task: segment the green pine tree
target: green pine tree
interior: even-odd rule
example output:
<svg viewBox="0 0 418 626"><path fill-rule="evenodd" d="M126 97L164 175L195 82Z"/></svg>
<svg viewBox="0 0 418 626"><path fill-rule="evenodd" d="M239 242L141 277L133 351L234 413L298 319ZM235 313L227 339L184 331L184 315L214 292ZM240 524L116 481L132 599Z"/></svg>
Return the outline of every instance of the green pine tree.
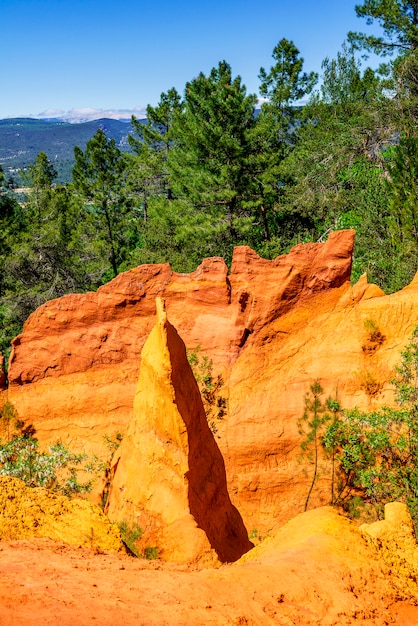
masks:
<svg viewBox="0 0 418 626"><path fill-rule="evenodd" d="M87 203L85 209L95 222L98 235L106 243L110 263L114 277L118 275L120 265L124 257L124 240L126 236L125 226L129 211L128 197L126 181L127 163L125 158L117 147L114 139L108 139L104 131L100 128L92 139L88 141L84 153L77 145L74 150L75 164L73 171L73 180L74 188L80 193Z"/></svg>
<svg viewBox="0 0 418 626"><path fill-rule="evenodd" d="M296 106L297 102L310 93L317 79L315 72L308 73L302 72L304 59L299 56L299 51L291 40L282 39L274 49L272 55L275 62L268 72L264 68L260 68L260 95L267 100L262 105L254 127L251 131L251 150L249 159L251 174L250 180L252 189L251 200L255 215L259 217L262 235L265 242L258 246L263 253L269 255L277 253L282 240L285 227L281 202L287 177L281 172L281 164L284 158L292 152L296 138L296 128L300 123L300 107ZM272 242L272 236L276 241Z"/></svg>
<svg viewBox="0 0 418 626"><path fill-rule="evenodd" d="M133 150L135 156L133 160L134 176L137 181L137 188L142 195L144 206L144 221L148 220L146 210L148 198L154 195L163 194L169 199L173 198L169 180L167 166L168 154L175 141L175 135L173 129L175 116L181 111L181 99L175 88L171 88L167 93L162 93L158 104L155 108L148 104L146 111L146 122L139 120L133 115L131 124L136 136L129 135L128 140Z"/></svg>
<svg viewBox="0 0 418 626"><path fill-rule="evenodd" d="M248 195L249 174L247 163L250 147L248 131L255 125L254 112L255 96L247 94L239 76L233 78L231 67L223 61L206 76L202 73L186 85L183 110L176 116L173 129L176 139L175 148L169 152L168 164L174 193L191 204L197 212L206 213L210 218L212 226L206 237L226 241L230 251L232 245L243 239L251 221L244 205Z"/></svg>
<svg viewBox="0 0 418 626"><path fill-rule="evenodd" d="M358 17L364 17L369 25L376 21L383 30L383 36L368 35L363 33L349 32L349 40L355 44L358 48L362 48L384 56L390 54L416 49L418 45L418 0L364 0L362 5L356 5L355 9Z"/></svg>

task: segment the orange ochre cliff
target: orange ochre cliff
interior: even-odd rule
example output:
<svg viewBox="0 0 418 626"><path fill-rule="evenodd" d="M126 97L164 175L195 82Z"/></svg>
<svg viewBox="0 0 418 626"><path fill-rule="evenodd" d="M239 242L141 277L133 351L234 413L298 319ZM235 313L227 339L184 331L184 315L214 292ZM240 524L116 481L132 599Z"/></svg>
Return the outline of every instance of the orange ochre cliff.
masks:
<svg viewBox="0 0 418 626"><path fill-rule="evenodd" d="M385 520L359 528L330 507L330 478L324 475L316 482L308 512L302 513L312 476L310 464L301 462L298 425L310 385L318 379L324 389L324 397L333 396L346 408L371 408L394 402L390 378L418 318L418 277L399 293L387 296L364 276L353 286L350 280L355 231L333 232L325 243L302 244L272 261L262 259L248 247L235 248L230 272L221 257L206 259L191 275L172 272L169 265L145 265L124 273L94 293L66 296L44 304L29 317L20 336L13 341L6 389L3 364L0 360L0 400L12 402L20 420L33 427L42 447L59 439L73 451L84 451L107 461L106 516L92 503L73 504L44 490L30 490L15 478L0 479L0 625L97 623L114 625L265 624L323 625L408 626L418 623L418 551L408 510L401 502L386 505ZM222 376L223 417L209 427L199 389L188 360L187 350L203 363L213 362L213 377ZM162 560L155 566L141 564L123 553L118 526L143 530L130 544L141 555L154 548ZM97 556L47 542L58 538L77 546L90 546ZM111 459L108 443L123 440ZM374 340L369 328L379 328L379 341Z"/></svg>
<svg viewBox="0 0 418 626"><path fill-rule="evenodd" d="M104 439L125 433L133 416L134 397L140 369L141 351L156 321L156 297L165 299L167 316L188 349L212 359L214 374L222 374L225 384L221 391L227 402L226 416L218 422L215 438L225 464L229 497L243 518L247 531L266 535L303 510L310 477L300 459L300 436L296 423L303 413L305 395L313 381L319 380L327 395L336 396L344 407L368 407L393 401L389 379L418 317L418 279L398 293L387 296L377 286L368 284L365 275L354 285L349 284L355 231L333 232L325 243L300 244L272 261L262 259L248 247L236 247L230 272L221 257L206 259L191 275L172 272L169 265L144 265L124 273L93 293L65 296L44 304L29 317L20 336L14 340L10 359L8 398L16 408L19 418L33 425L40 441L45 444L60 439L73 450L81 450L104 457L109 453ZM329 480L319 480L311 499L311 507L329 503ZM373 320L385 338L382 344L368 348L365 322Z"/></svg>

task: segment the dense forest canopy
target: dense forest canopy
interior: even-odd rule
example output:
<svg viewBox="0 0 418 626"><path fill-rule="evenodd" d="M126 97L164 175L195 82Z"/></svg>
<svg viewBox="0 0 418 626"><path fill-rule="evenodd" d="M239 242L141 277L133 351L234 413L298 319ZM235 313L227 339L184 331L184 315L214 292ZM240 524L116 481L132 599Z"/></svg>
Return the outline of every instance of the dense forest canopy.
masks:
<svg viewBox="0 0 418 626"><path fill-rule="evenodd" d="M318 240L334 229L355 228L357 233L353 273L353 281L363 273L389 293L409 283L417 269L418 213L418 0L366 0L352 9L366 21L364 33L349 33L336 59L324 58L321 77L304 71L304 61L294 42L282 37L273 51L271 68L260 68L259 79L263 103L256 113L257 97L250 93L226 61L219 62L208 75L201 73L186 84L183 95L171 87L155 106L148 105L146 124L132 117L129 153L123 152L101 128L83 149L77 146L71 183L56 184L56 171L46 153L41 151L25 173L25 185L30 189L23 202L16 202L12 182L0 170L0 254L2 266L0 277L0 351L8 353L10 340L19 333L27 316L41 303L66 293L93 290L122 271L143 263L169 262L176 271L192 271L204 256L222 255L229 262L235 245L248 244L267 259L286 252L296 243ZM365 69L360 59L368 50L383 56L379 70ZM382 36L369 35L366 27L374 21L381 27Z"/></svg>

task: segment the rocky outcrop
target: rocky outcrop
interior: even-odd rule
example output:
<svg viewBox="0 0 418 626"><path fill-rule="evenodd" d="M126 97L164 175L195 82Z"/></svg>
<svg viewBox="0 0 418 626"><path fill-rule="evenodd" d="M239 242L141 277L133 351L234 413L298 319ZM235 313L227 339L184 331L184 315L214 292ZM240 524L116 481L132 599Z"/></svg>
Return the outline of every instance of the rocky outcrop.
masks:
<svg viewBox="0 0 418 626"><path fill-rule="evenodd" d="M239 308L238 318L244 329L241 345L249 334L257 332L274 320L282 316L294 308L298 307L315 294L339 287L350 279L354 235L354 231L332 233L327 243L300 244L294 247L288 255L282 255L271 261L263 259L248 247L237 247L234 252L230 277L232 300Z"/></svg>
<svg viewBox="0 0 418 626"><path fill-rule="evenodd" d="M123 274L94 293L60 298L40 307L26 322L23 334L15 340L10 363L8 394L20 417L33 423L41 441L48 442L61 438L71 449L91 451L101 456L109 454L102 438L125 432L132 416L141 350L155 322L155 297L165 297L168 316L189 349L200 345L201 354L213 360L214 374L222 373L225 383L222 393L227 399L227 416L218 423L216 439L225 461L229 495L244 519L245 527L264 536L303 509L311 477L309 463L300 464L300 436L296 423L303 413L305 395L313 381L318 378L327 395L337 396L343 406L366 408L393 401L390 376L418 318L418 279L398 293L387 296L364 277L353 287L349 282L354 236L353 231L331 233L328 242L298 245L288 254L267 262L246 247L236 248L230 272L221 258L206 259L195 272L187 275L172 273L168 265L142 266ZM325 465L311 499L312 507L329 503L329 479ZM370 349L366 322L373 320L385 340Z"/></svg>
<svg viewBox="0 0 418 626"><path fill-rule="evenodd" d="M103 435L112 437L125 430L130 419L142 347L155 322L155 297L165 297L171 321L180 332L188 348L192 349L200 344L202 353L212 359L216 373L223 373L225 380L250 335L291 307L315 293L339 286L349 279L354 236L353 230L332 234L326 243L296 246L291 252L272 261L263 260L247 247L236 247L230 274L223 259L216 257L205 260L191 275L172 272L168 264L142 266L124 273L94 293L67 296L48 302L35 311L27 320L22 334L14 340L9 369L9 399L14 403L20 418L34 423L40 440L50 441L63 436L73 448L93 450L102 457L108 454Z"/></svg>
<svg viewBox="0 0 418 626"><path fill-rule="evenodd" d="M88 547L95 550L116 551L124 551L118 527L112 525L100 509L86 500L78 499L71 500L65 496L56 494L43 488L29 488L19 479L0 475L0 539L30 539L36 537L44 537L62 541L69 544Z"/></svg>
<svg viewBox="0 0 418 626"><path fill-rule="evenodd" d="M32 314L26 322L23 334L14 340L10 362L9 382L12 387L99 368L137 362L146 337L153 325L155 297L160 296L166 298L175 326L181 326L189 339L202 342L208 350L219 353L221 358L229 363L236 357L244 335L257 330L316 293L339 286L350 279L354 231L334 232L327 243L298 245L287 255L283 255L272 261L263 260L247 246L235 248L230 276L223 259L216 257L204 260L195 272L187 275L172 272L169 265L144 265L123 274L93 293L70 295L48 302Z"/></svg>
<svg viewBox="0 0 418 626"><path fill-rule="evenodd" d="M224 461L207 422L199 390L187 359L185 346L175 329L167 319L163 300L157 297L157 321L142 351L141 368L134 404L134 413L122 443L113 460L113 481L107 512L111 521L124 522L129 528L140 526L144 532L137 543L140 552L150 545L157 547L161 558L178 562L213 561L213 549L222 562L236 560L252 547L240 515L230 500L227 489Z"/></svg>

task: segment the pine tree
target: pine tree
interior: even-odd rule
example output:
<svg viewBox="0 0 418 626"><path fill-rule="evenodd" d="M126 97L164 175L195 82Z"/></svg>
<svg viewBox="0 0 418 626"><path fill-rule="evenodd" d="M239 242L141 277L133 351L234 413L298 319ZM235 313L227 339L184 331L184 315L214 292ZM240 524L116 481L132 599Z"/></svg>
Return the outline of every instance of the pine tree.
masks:
<svg viewBox="0 0 418 626"><path fill-rule="evenodd" d="M260 87L260 95L267 99L270 104L280 109L283 113L287 113L291 118L294 113L293 106L299 101L312 91L318 77L315 72L306 73L302 72L303 68L304 59L299 56L299 51L293 42L283 38L275 47L272 54L275 63L268 72L264 68L260 68L259 78L261 82Z"/></svg>
<svg viewBox="0 0 418 626"><path fill-rule="evenodd" d="M171 88L167 93L162 93L159 102L156 107L148 105L146 111L146 122L145 124L132 115L131 124L138 138L130 136L128 140L130 144L136 151L140 151L141 145L145 144L158 152L162 152L167 160L168 153L174 137L173 130L173 124L175 116L181 109L181 98L175 88Z"/></svg>
<svg viewBox="0 0 418 626"><path fill-rule="evenodd" d="M202 73L186 85L183 111L176 116L173 129L176 139L176 148L170 151L168 162L174 193L179 197L185 198L196 210L210 215L213 226L213 235L223 237L232 242L237 242L244 235L245 227L248 223L245 205L248 189L249 173L247 163L250 148L248 132L255 123L254 116L255 96L246 94L246 89L239 76L232 78L231 67L223 61L206 76Z"/></svg>
<svg viewBox="0 0 418 626"><path fill-rule="evenodd" d="M155 108L148 104L146 111L146 123L133 116L131 120L131 125L137 137L129 135L128 140L135 154L131 164L136 191L142 196L144 211L144 221L147 222L147 205L149 196L164 194L168 199L172 198L167 169L168 155L175 138L173 131L174 118L181 110L181 99L176 89L172 88L166 93L162 93L158 104Z"/></svg>
<svg viewBox="0 0 418 626"><path fill-rule="evenodd" d="M319 467L321 443L325 424L331 419L330 415L326 411L327 405L322 402L321 397L324 391L319 381L318 379L310 385L310 390L305 397L305 408L303 416L298 422L299 432L305 436L301 443L301 447L303 455L307 456L313 465L313 474L311 482L305 502L304 511L308 509L310 500L314 487L319 476Z"/></svg>
<svg viewBox="0 0 418 626"><path fill-rule="evenodd" d="M286 187L284 201L289 213L299 220L299 234L303 240L318 239L330 229L355 228L358 232L358 241L362 239L365 245L364 249L357 247L356 258L368 262L362 251L368 253L373 247L373 254L381 249L381 236L387 237L387 225L385 221L388 211L384 180L388 174L386 161L382 150L390 140L395 128L391 114L391 102L384 96L382 82L379 76L369 68L363 71L351 48L345 45L335 59L325 59L322 65L322 84L304 108L301 125L297 130L297 145L284 161L281 170L290 181ZM358 272L362 273L368 268L364 265Z"/></svg>
<svg viewBox="0 0 418 626"><path fill-rule="evenodd" d="M34 208L37 215L38 225L40 225L42 213L43 210L48 203L50 197L52 185L57 176L57 171L49 159L45 152L41 152L37 155L35 163L30 165L26 176L28 185L31 189L28 198L28 205Z"/></svg>
<svg viewBox="0 0 418 626"><path fill-rule="evenodd" d="M405 135L400 138L399 143L390 150L390 159L388 166L390 177L386 182L386 188L389 199L389 207L390 213L388 221L389 230L392 237L392 247L398 263L405 278L403 283L410 283L418 269L418 255L417 251L418 241L418 136L414 134Z"/></svg>
<svg viewBox="0 0 418 626"><path fill-rule="evenodd" d="M73 169L73 181L75 189L91 204L86 206L86 210L90 213L97 224L98 230L106 240L113 276L117 276L122 258L122 246L124 235L124 220L126 213L127 199L125 175L126 171L126 160L116 145L114 139L109 140L103 130L99 129L92 139L88 141L84 153L77 145L74 150L75 158L75 165Z"/></svg>
<svg viewBox="0 0 418 626"><path fill-rule="evenodd" d="M300 111L296 103L311 92L318 76L313 72L308 74L302 71L304 60L299 55L299 51L291 40L282 39L274 49L272 55L275 62L268 72L264 68L260 68L260 95L267 99L262 105L251 135L251 144L252 198L256 211L261 217L263 239L271 241L272 230L277 237L278 232L283 232L283 222L281 218L279 205L285 181L280 168L282 160L292 151L295 139L296 127L300 118ZM267 252L269 246L263 246Z"/></svg>
<svg viewBox="0 0 418 626"><path fill-rule="evenodd" d="M383 30L383 36L368 35L356 32L350 32L348 36L350 41L359 48L365 49L384 56L417 49L418 45L418 0L364 0L363 5L356 5L355 9L358 17L365 17L369 26L375 19Z"/></svg>

